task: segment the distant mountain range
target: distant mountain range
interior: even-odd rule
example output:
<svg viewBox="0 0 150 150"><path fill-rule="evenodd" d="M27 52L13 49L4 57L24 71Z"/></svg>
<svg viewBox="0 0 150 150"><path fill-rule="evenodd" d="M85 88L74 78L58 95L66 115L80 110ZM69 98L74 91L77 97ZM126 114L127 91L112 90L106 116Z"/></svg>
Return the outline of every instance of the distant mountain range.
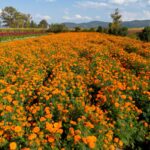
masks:
<svg viewBox="0 0 150 150"><path fill-rule="evenodd" d="M81 23L77 24L79 23L66 22L62 23L65 24L67 27L72 28L73 28L78 26L82 28L94 28L99 26L106 27L108 26L109 22L99 21L92 21L90 22L85 23ZM150 26L150 20L134 20L132 21L125 21L121 24L124 26L130 28L137 28L141 27Z"/></svg>

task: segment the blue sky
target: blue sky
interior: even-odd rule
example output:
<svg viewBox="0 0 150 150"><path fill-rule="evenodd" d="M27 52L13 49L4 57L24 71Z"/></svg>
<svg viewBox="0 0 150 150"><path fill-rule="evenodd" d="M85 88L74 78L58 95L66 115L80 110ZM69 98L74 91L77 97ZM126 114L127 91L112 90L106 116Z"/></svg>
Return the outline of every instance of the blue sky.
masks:
<svg viewBox="0 0 150 150"><path fill-rule="evenodd" d="M146 19L150 19L150 0L23 0L0 0L0 12L6 6L12 6L16 8L18 10L22 12L31 14L33 19L37 22L42 19L46 19L49 23L64 22L77 22L75 23L84 22L88 22L93 20L110 21L111 21L110 15L114 10L115 8L119 8L120 11L123 17L123 20L133 20L137 19L139 20Z"/></svg>

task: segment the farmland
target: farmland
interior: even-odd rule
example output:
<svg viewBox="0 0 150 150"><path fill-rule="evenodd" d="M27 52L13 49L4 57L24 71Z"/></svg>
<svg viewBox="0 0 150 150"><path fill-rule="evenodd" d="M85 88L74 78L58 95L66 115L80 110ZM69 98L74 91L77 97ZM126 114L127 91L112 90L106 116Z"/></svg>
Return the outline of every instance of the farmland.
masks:
<svg viewBox="0 0 150 150"><path fill-rule="evenodd" d="M36 28L0 28L0 42L3 41L11 41L15 39L20 39L24 38L29 37L37 36L46 34L46 29Z"/></svg>
<svg viewBox="0 0 150 150"><path fill-rule="evenodd" d="M124 37L120 37L104 34L94 33L62 33L8 42L0 43L0 149L23 150L43 150L47 149L62 150L80 149L83 150L87 149L101 150L132 149L148 147L150 138L150 93L149 88L150 66L150 43L143 42Z"/></svg>

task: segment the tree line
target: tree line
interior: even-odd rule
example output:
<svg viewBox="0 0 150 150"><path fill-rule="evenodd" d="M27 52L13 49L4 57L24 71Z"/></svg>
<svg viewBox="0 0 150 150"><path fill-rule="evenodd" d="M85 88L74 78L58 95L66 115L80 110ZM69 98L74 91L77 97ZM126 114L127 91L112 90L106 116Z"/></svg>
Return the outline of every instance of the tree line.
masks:
<svg viewBox="0 0 150 150"><path fill-rule="evenodd" d="M11 7L5 7L2 11L0 15L0 19L2 20L2 24L6 27L13 28L43 28L47 29L48 32L52 32L56 33L69 31L82 32L80 31L91 32L98 32L116 35L122 36L126 36L128 33L128 28L122 26L122 16L119 11L119 9L115 9L115 10L111 15L112 21L109 25L108 27L104 28L101 26L96 27L98 28L83 29L80 27L75 27L75 28L70 30L70 29L63 24L53 24L49 25L47 21L43 19L37 24L32 18L30 14L27 14L20 12L13 7L9 6ZM150 41L150 27L145 27L142 32L137 35L138 38L144 41ZM0 23L1 25L1 21Z"/></svg>
<svg viewBox="0 0 150 150"><path fill-rule="evenodd" d="M3 24L3 26L11 28L39 28L37 27L42 28L47 28L48 26L48 22L46 20L42 19L38 24L34 21L33 21L31 16L30 14L26 14L18 11L18 10L13 7L9 6L11 7L4 7L6 8L2 9L1 15L0 13L1 25L2 26Z"/></svg>

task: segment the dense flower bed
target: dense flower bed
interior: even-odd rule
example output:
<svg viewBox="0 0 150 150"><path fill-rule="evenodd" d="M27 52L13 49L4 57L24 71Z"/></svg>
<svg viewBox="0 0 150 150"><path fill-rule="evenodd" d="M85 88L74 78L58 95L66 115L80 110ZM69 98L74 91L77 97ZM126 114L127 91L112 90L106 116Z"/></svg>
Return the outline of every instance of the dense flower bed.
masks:
<svg viewBox="0 0 150 150"><path fill-rule="evenodd" d="M150 72L149 60L150 56L150 44L134 40L128 38L124 38L95 33L62 33L27 40L9 42L0 44L0 149L43 150L47 149L64 150L77 149L114 150L117 148L123 149L129 147L134 149L139 147L148 146L150 138L150 99L149 84L148 84Z"/></svg>

